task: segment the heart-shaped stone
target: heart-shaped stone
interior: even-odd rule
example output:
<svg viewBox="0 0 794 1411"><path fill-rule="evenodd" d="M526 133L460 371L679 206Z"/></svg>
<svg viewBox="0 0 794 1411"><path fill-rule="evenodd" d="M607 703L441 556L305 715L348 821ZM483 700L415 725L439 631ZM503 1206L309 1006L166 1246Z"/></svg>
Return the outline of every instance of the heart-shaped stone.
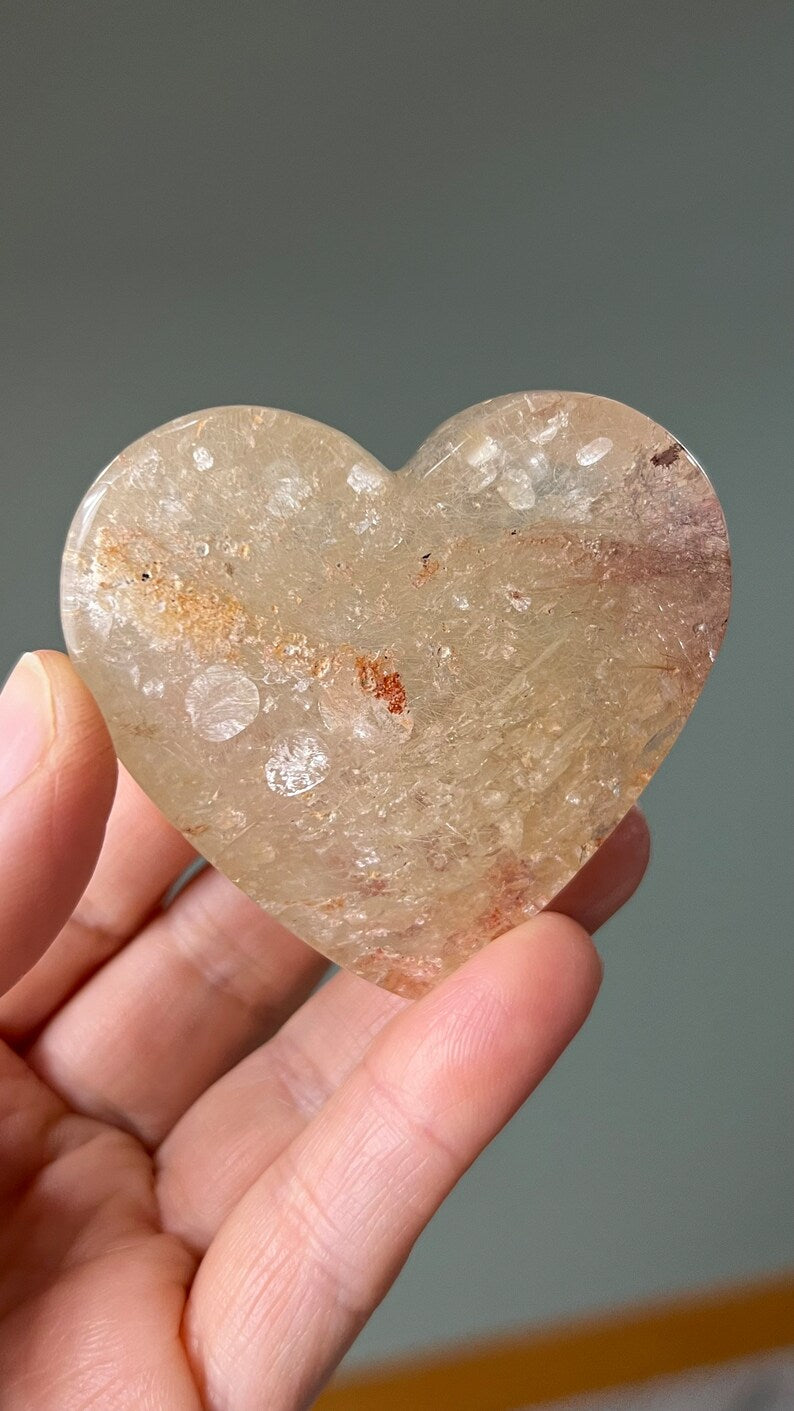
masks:
<svg viewBox="0 0 794 1411"><path fill-rule="evenodd" d="M703 471L677 440L647 417L612 400L581 394L547 392L510 395L471 408L442 425L396 475L342 433L300 416L267 408L225 407L178 419L140 439L112 462L82 501L63 558L62 612L69 651L105 713L120 757L155 802L207 858L278 919L338 963L397 991L416 995L492 938L549 903L625 814L679 734L719 648L730 605L730 558L722 509Z"/></svg>

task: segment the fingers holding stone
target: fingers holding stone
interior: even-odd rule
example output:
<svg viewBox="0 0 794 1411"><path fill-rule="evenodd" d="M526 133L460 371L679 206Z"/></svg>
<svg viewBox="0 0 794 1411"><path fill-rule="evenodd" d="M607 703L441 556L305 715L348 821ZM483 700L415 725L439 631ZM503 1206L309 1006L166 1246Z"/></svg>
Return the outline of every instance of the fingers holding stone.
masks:
<svg viewBox="0 0 794 1411"><path fill-rule="evenodd" d="M299 1134L353 1070L384 1025L410 1002L351 974L340 972L305 1002L267 1043L258 1048L205 1092L173 1128L157 1154L158 1198L166 1227L202 1255L225 1218L262 1173Z"/></svg>
<svg viewBox="0 0 794 1411"><path fill-rule="evenodd" d="M22 657L0 696L0 990L6 990L40 958L71 913L96 866L116 781L116 757L105 724L92 697L63 655L42 651Z"/></svg>
<svg viewBox="0 0 794 1411"><path fill-rule="evenodd" d="M379 1031L407 1002L342 971L305 1003L272 1039L213 1085L181 1118L158 1153L160 1200L169 1227L196 1250L202 1253L225 1218L257 1178L316 1113L357 1064ZM595 928L603 924L631 895L641 879L647 861L649 841L644 817L634 808L558 899L553 908Z"/></svg>
<svg viewBox="0 0 794 1411"><path fill-rule="evenodd" d="M28 1042L38 1029L80 986L132 938L159 907L162 897L196 856L191 844L166 820L123 767L119 766L117 787L98 862L89 884L49 949L5 996L0 997L0 1030L10 1043Z"/></svg>
<svg viewBox="0 0 794 1411"><path fill-rule="evenodd" d="M186 1339L208 1407L228 1406L225 1389L235 1380L235 1406L241 1411L260 1406L262 1385L278 1385L284 1405L305 1404L392 1283L418 1234L458 1178L542 1078L587 1015L599 984L600 964L588 937L574 921L547 913L490 945L426 997L399 1010L370 1046L364 1058L316 1117L265 1171L225 1221L200 1266L186 1311ZM214 1348L211 1361L201 1350Z"/></svg>
<svg viewBox="0 0 794 1411"><path fill-rule="evenodd" d="M188 884L175 901L71 998L46 1026L28 1052L30 1065L77 1109L129 1129L149 1145L156 1146L198 1096L258 1044L266 1040L313 989L328 962L288 932L217 872L208 868Z"/></svg>

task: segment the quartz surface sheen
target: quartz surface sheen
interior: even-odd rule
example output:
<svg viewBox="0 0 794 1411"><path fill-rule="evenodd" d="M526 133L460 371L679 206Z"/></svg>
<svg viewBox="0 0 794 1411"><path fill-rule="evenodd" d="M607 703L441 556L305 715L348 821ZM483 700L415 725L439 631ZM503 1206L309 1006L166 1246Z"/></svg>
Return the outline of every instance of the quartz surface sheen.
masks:
<svg viewBox="0 0 794 1411"><path fill-rule="evenodd" d="M416 995L488 941L549 903L628 810L682 729L719 648L729 610L730 562L724 518L708 479L688 452L663 428L623 404L590 395L547 392L505 396L465 410L433 433L403 470L393 474L343 433L293 413L258 407L224 407L181 418L143 437L117 457L88 491L72 526L64 558L61 611L70 654L105 712L120 758L152 798L204 856L280 921L340 964L398 992Z"/></svg>

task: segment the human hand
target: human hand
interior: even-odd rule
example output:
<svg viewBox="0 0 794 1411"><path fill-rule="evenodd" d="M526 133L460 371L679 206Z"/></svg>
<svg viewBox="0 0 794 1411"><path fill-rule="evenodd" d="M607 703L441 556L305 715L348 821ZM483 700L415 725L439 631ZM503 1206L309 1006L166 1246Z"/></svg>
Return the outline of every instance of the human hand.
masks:
<svg viewBox="0 0 794 1411"><path fill-rule="evenodd" d="M98 709L65 657L49 652L22 659L0 698L0 1052L0 1353L5 1411L142 1411L255 1411L308 1406L396 1276L420 1231L467 1167L537 1085L585 1019L599 986L600 962L588 936L634 892L646 865L649 839L642 816L634 809L548 911L493 943L422 999L410 1003L343 972L315 991L327 964L210 868L197 875L165 909L160 901L195 855L187 841L171 827L121 768L116 792L115 754Z"/></svg>

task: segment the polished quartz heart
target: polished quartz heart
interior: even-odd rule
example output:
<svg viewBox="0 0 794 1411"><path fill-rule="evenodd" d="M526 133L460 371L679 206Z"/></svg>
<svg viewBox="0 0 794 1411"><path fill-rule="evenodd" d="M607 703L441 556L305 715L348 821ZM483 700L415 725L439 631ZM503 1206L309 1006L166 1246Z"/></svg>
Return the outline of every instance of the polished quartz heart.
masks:
<svg viewBox="0 0 794 1411"><path fill-rule="evenodd" d="M436 430L402 471L393 474L344 434L301 416L267 408L227 406L178 419L142 438L115 459L90 489L72 525L64 560L61 609L69 651L108 720L120 758L156 803L205 856L280 921L338 963L403 994L417 994L502 931L548 904L625 814L679 734L719 648L730 605L730 558L722 509L703 471L675 438L644 415L616 402L583 394L547 392L510 395L468 409Z"/></svg>

